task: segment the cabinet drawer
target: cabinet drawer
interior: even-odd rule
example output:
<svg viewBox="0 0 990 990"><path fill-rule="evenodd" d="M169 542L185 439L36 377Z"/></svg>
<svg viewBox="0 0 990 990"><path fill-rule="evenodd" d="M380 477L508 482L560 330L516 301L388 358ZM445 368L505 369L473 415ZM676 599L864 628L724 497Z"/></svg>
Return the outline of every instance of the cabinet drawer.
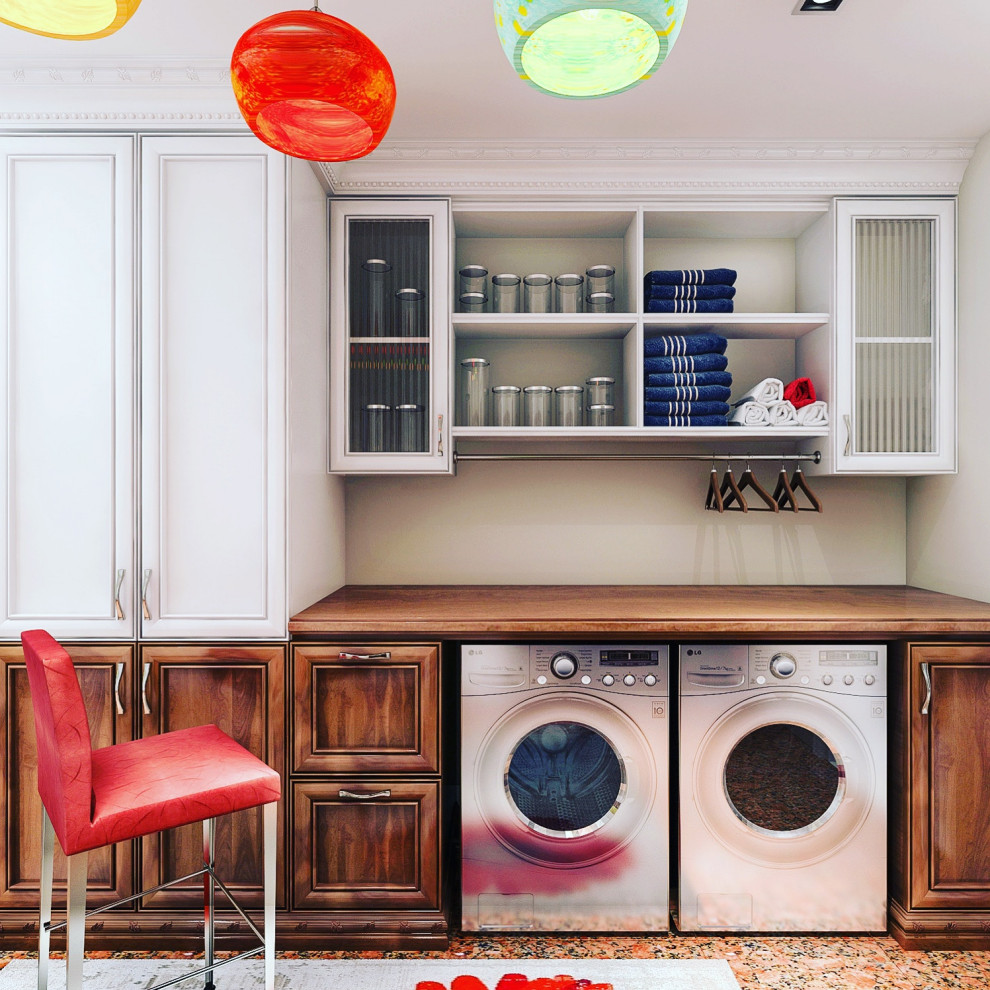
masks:
<svg viewBox="0 0 990 990"><path fill-rule="evenodd" d="M293 910L351 910L400 909L409 910L439 908L439 782L399 782L387 778L294 783L293 788Z"/></svg>
<svg viewBox="0 0 990 990"><path fill-rule="evenodd" d="M386 773L408 772L426 774L440 772L438 700L439 694L439 648L435 645L321 645L293 647L294 692L293 731L294 768L295 772Z"/></svg>

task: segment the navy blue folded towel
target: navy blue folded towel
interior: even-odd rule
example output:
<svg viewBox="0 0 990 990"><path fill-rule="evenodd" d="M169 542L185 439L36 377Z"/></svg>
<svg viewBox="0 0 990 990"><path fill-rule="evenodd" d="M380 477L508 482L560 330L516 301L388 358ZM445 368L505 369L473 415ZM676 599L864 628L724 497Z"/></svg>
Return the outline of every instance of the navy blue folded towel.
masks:
<svg viewBox="0 0 990 990"><path fill-rule="evenodd" d="M649 313L729 313L733 312L733 301L729 299L684 299L664 300L650 299L646 301L645 310Z"/></svg>
<svg viewBox="0 0 990 990"><path fill-rule="evenodd" d="M662 427L673 426L683 427L690 426L727 426L727 420L724 415L666 416L659 416L645 415L644 420L644 426L658 426Z"/></svg>
<svg viewBox="0 0 990 990"><path fill-rule="evenodd" d="M680 386L652 387L648 385L645 389L645 401L650 402L724 402L728 400L731 391L729 387L724 385Z"/></svg>
<svg viewBox="0 0 990 990"><path fill-rule="evenodd" d="M735 287L731 285L712 284L690 285L647 285L645 289L645 300L704 299L732 299L736 291Z"/></svg>
<svg viewBox="0 0 990 990"><path fill-rule="evenodd" d="M714 385L727 386L732 386L732 374L727 371L704 371L696 373L684 372L654 373L647 375L646 385L652 387L702 387Z"/></svg>
<svg viewBox="0 0 990 990"><path fill-rule="evenodd" d="M648 373L668 373L675 372L682 373L723 371L727 368L728 361L724 354L710 353L702 353L693 355L651 356L644 357L644 370Z"/></svg>
<svg viewBox="0 0 990 990"><path fill-rule="evenodd" d="M730 407L724 402L698 401L700 402L684 401L662 402L647 401L644 405L644 412L650 416L670 416L681 415L692 417L714 415L726 417Z"/></svg>
<svg viewBox="0 0 990 990"><path fill-rule="evenodd" d="M644 280L644 285L674 285L707 284L733 285L737 276L737 271L726 268L714 268L716 269L666 270L654 270L646 273Z"/></svg>
<svg viewBox="0 0 990 990"><path fill-rule="evenodd" d="M647 357L674 355L724 354L728 340L723 336L713 333L699 333L690 335L666 335L647 337L644 342L644 353Z"/></svg>

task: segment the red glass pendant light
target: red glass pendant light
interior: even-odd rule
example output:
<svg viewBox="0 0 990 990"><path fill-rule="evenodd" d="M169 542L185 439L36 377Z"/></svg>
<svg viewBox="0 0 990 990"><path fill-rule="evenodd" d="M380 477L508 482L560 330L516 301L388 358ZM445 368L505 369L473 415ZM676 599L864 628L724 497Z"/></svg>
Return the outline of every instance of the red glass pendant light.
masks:
<svg viewBox="0 0 990 990"><path fill-rule="evenodd" d="M352 26L315 8L282 12L259 21L242 35L232 52L231 80L239 108L252 131L267 145L294 157L318 161L344 161L359 158L371 152L384 137L392 118L396 95L393 73L387 59L368 37Z"/></svg>

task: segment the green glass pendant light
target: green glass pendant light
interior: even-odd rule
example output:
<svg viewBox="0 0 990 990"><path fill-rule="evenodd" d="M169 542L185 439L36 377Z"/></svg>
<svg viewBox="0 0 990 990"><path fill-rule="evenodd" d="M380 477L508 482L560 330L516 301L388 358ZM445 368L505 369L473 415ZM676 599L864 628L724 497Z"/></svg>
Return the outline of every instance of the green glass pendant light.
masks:
<svg viewBox="0 0 990 990"><path fill-rule="evenodd" d="M567 98L587 98L616 94L648 79L665 60L680 31L688 0L500 0L494 0L495 25L504 50L520 78L541 91Z"/></svg>

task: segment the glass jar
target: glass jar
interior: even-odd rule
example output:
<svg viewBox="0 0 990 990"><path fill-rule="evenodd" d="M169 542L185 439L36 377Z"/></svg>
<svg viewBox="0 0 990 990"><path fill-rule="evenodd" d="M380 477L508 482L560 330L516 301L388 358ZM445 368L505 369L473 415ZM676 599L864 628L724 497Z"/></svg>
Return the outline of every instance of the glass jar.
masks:
<svg viewBox="0 0 990 990"><path fill-rule="evenodd" d="M609 313L614 311L614 296L612 293L603 291L590 293L587 298L587 311L593 313Z"/></svg>
<svg viewBox="0 0 990 990"><path fill-rule="evenodd" d="M425 451L424 414L424 406L417 404L400 404L395 407L395 413L397 420L397 447L400 452L410 452Z"/></svg>
<svg viewBox="0 0 990 990"><path fill-rule="evenodd" d="M460 293L466 293L479 292L485 295L486 289L486 282L488 274L488 270L482 266L476 265L468 265L459 269L460 285Z"/></svg>
<svg viewBox="0 0 990 990"><path fill-rule="evenodd" d="M593 404L588 407L588 425L602 427L614 425L614 406L610 404Z"/></svg>
<svg viewBox="0 0 990 990"><path fill-rule="evenodd" d="M366 404L363 411L363 448L365 452L385 452L388 448L387 441L391 407L386 404Z"/></svg>
<svg viewBox="0 0 990 990"><path fill-rule="evenodd" d="M459 295L460 310L465 313L478 312L484 312L487 298L484 292L466 292Z"/></svg>
<svg viewBox="0 0 990 990"><path fill-rule="evenodd" d="M607 376L596 376L586 380L585 384L587 391L587 405L604 404L612 405L614 401L614 389L615 379Z"/></svg>
<svg viewBox="0 0 990 990"><path fill-rule="evenodd" d="M589 295L597 292L614 293L614 282L615 270L614 266L606 264L597 264L588 268L585 273L587 281L587 291Z"/></svg>
<svg viewBox="0 0 990 990"><path fill-rule="evenodd" d="M514 427L519 425L520 399L521 391L519 387L511 385L501 385L492 388L493 425L501 427Z"/></svg>
<svg viewBox="0 0 990 990"><path fill-rule="evenodd" d="M531 385L525 387L523 391L523 417L524 425L535 427L546 427L552 425L552 406L551 399L554 391L550 386L542 385Z"/></svg>
<svg viewBox="0 0 990 990"><path fill-rule="evenodd" d="M489 426L490 376L490 362L483 358L468 358L461 361L461 425L476 427Z"/></svg>
<svg viewBox="0 0 990 990"><path fill-rule="evenodd" d="M562 274L555 279L555 310L559 313L574 313L582 311L582 307L584 276L577 274Z"/></svg>
<svg viewBox="0 0 990 990"><path fill-rule="evenodd" d="M365 336L386 336L386 315L385 290L386 278L392 267L390 263L382 259L374 258L362 262L362 285L364 300L364 324L362 331Z"/></svg>
<svg viewBox="0 0 990 990"><path fill-rule="evenodd" d="M492 277L492 311L498 313L515 313L519 311L520 295L520 276L513 274L500 274Z"/></svg>
<svg viewBox="0 0 990 990"><path fill-rule="evenodd" d="M417 337L423 335L422 324L422 304L425 299L425 292L415 288L402 288L395 293L399 308L399 316L400 336Z"/></svg>
<svg viewBox="0 0 990 990"><path fill-rule="evenodd" d="M523 281L523 291L524 311L531 313L548 313L552 311L552 295L553 279L547 274L535 273L526 276Z"/></svg>
<svg viewBox="0 0 990 990"><path fill-rule="evenodd" d="M579 385L568 385L555 388L556 410L556 425L564 427L583 426L583 398L584 388Z"/></svg>

